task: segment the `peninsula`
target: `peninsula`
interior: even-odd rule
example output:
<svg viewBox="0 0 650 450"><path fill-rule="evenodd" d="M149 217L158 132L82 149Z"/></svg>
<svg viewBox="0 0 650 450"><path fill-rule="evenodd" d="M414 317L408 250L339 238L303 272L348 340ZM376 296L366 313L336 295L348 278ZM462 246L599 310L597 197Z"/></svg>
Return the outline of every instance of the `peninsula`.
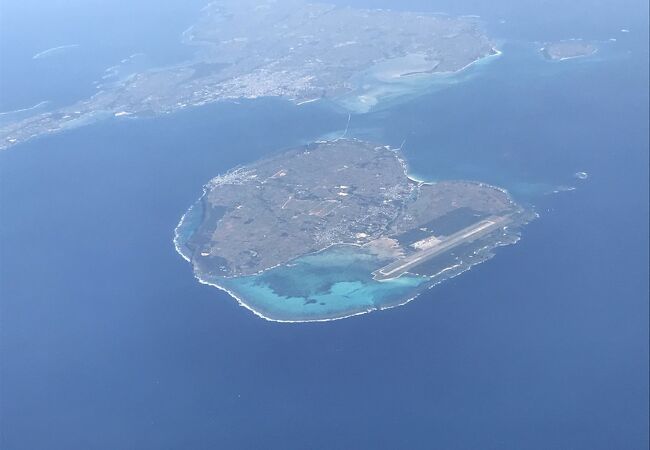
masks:
<svg viewBox="0 0 650 450"><path fill-rule="evenodd" d="M358 88L355 76L375 70L382 80L458 72L477 60L498 53L475 18L457 18L443 15L348 8L299 0L217 0L204 7L199 21L182 34L183 42L194 49L193 57L176 65L138 72L111 84L104 84L96 94L75 104L6 123L0 124L0 150L34 137L80 126L111 117L133 117L157 115L227 99L281 97L298 104L324 98L335 99Z"/></svg>

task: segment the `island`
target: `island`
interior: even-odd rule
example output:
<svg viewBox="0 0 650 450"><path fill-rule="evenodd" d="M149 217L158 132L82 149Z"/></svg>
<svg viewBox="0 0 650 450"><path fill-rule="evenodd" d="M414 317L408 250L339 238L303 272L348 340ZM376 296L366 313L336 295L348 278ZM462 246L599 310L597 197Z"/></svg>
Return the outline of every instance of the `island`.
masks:
<svg viewBox="0 0 650 450"><path fill-rule="evenodd" d="M264 97L280 97L299 104L325 99L346 99L343 104L364 113L379 101L364 89L373 84L413 83L460 71L480 59L499 54L475 18L420 13L350 8L298 0L217 0L205 6L197 23L183 33L182 41L194 50L191 59L173 65L136 72L110 83L100 83L98 92L91 97L71 105L0 124L0 150L34 137L82 126L102 119L149 116L169 113L222 100Z"/></svg>
<svg viewBox="0 0 650 450"><path fill-rule="evenodd" d="M574 39L570 40L567 40L548 43L540 50L546 59L553 61L560 61L593 55L598 50L597 46L592 43L579 39Z"/></svg>
<svg viewBox="0 0 650 450"><path fill-rule="evenodd" d="M192 265L196 277L201 281L227 290L245 306L264 318L282 321L330 320L401 304L415 297L423 290L493 256L495 247L518 242L519 228L533 218L532 213L519 205L502 189L479 182L452 180L427 183L411 179L401 150L354 139L340 139L332 141L322 141L280 153L216 177L205 186L204 194L183 218L176 231L175 247Z"/></svg>

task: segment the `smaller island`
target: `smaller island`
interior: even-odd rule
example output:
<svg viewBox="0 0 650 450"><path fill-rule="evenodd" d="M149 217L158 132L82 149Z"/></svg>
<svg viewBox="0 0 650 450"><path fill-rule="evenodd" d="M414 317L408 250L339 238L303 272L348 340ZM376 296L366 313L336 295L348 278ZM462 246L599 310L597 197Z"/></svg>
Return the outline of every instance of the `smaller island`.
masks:
<svg viewBox="0 0 650 450"><path fill-rule="evenodd" d="M205 187L203 195L184 215L175 231L175 249L191 264L198 281L226 291L242 305L264 319L283 322L328 321L406 304L425 290L493 257L496 248L519 241L519 230L534 217L533 212L521 207L502 189L479 182L462 180L448 180L426 183L409 178L406 162L398 149L354 139L338 139L334 141L321 141L273 155L215 177Z"/></svg>
<svg viewBox="0 0 650 450"><path fill-rule="evenodd" d="M546 59L553 61L560 61L577 58L590 56L596 53L598 49L594 44L584 40L578 39L574 39L570 40L560 41L548 43L540 50Z"/></svg>

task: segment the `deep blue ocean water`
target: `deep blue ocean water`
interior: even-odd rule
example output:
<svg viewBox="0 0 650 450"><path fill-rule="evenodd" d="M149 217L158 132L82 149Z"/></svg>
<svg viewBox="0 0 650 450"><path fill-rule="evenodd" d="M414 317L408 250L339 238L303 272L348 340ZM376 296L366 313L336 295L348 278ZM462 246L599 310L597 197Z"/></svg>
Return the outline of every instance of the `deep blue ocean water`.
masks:
<svg viewBox="0 0 650 450"><path fill-rule="evenodd" d="M522 242L499 250L496 258L442 285L403 307L326 324L277 324L260 320L217 289L198 284L170 241L179 218L198 196L205 181L231 167L344 128L348 114L315 104L299 108L274 100L215 105L154 120L113 120L28 143L0 154L0 441L2 449L403 449L643 449L648 447L648 88L647 36L630 17L606 4L585 14L584 35L599 39L618 38L617 46L593 59L548 66L524 41L563 31L540 26L555 21L537 16L526 26L502 32L504 55L468 82L352 119L352 132L398 145L403 141L412 171L424 177L478 178L508 187L519 199L532 203L542 216L524 229ZM575 191L546 194L557 186L576 186ZM590 173L584 182L572 177L577 170ZM629 27L633 33L619 34L620 27Z"/></svg>
<svg viewBox="0 0 650 450"><path fill-rule="evenodd" d="M0 113L32 107L42 101L51 101L51 107L67 105L96 93L96 83L105 74L105 70L136 53L144 54L142 59L150 66L174 63L188 56L188 49L180 44L180 34L195 21L199 14L199 10L206 2L202 0L168 1L164 3L143 1L129 3L127 8L108 0L53 0L46 2L38 0L6 0L0 6L0 53L2 60L0 67ZM62 45L78 45L61 53L40 59L32 59L35 54Z"/></svg>

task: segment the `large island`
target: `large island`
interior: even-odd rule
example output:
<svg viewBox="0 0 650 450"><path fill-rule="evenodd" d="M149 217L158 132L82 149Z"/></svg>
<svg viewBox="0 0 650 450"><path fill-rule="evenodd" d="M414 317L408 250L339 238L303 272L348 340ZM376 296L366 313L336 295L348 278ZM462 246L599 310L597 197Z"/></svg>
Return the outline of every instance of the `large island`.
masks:
<svg viewBox="0 0 650 450"><path fill-rule="evenodd" d="M192 59L171 66L137 72L110 84L102 84L96 94L73 105L0 124L0 150L34 137L80 126L105 118L147 116L166 113L222 100L264 97L281 97L298 104L324 98L335 100L352 96L344 105L363 112L379 101L363 89L371 83L416 83L436 75L454 73L482 58L498 53L475 19L428 14L347 8L298 0L218 0L205 7L198 22L183 33L183 42L195 49Z"/></svg>
<svg viewBox="0 0 650 450"><path fill-rule="evenodd" d="M408 178L406 165L398 150L361 141L340 139L335 141L321 142L288 151L216 177L206 185L205 194L180 223L176 237L177 250L192 264L198 280L227 289L244 305L266 318L291 321L326 320L397 305L415 297L421 290L490 257L495 246L517 242L519 227L531 218L531 214L515 203L505 191L482 183L463 181L419 182ZM293 279L298 272L302 274L300 280Z"/></svg>

